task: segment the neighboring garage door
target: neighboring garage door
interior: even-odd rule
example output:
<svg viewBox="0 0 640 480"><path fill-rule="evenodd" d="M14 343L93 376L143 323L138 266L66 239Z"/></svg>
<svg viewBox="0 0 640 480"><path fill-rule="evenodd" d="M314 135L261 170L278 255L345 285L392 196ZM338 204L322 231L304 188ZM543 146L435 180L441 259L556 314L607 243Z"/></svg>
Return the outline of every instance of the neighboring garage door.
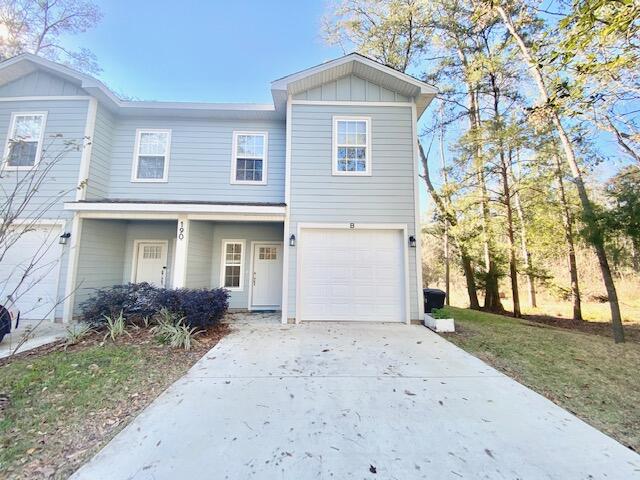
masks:
<svg viewBox="0 0 640 480"><path fill-rule="evenodd" d="M15 245L11 246L0 263L1 304L5 302L6 296L18 286L16 293L17 305L21 312L21 317L27 319L41 319L46 318L53 319L55 314L54 310L56 303L61 247L58 242L60 231L60 226L45 226L23 233ZM20 281L26 270L30 270L25 280ZM33 263L33 267L28 267Z"/></svg>
<svg viewBox="0 0 640 480"><path fill-rule="evenodd" d="M406 320L405 307L405 265L403 231L394 229L327 229L305 228L301 230L299 245L300 264L299 301L300 321L373 321L402 322Z"/></svg>

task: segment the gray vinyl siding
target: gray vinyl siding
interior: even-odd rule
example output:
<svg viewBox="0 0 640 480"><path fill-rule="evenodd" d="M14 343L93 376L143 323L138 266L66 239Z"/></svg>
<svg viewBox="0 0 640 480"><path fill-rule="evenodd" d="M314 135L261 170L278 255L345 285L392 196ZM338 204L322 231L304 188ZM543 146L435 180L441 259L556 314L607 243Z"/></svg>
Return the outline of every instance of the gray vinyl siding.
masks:
<svg viewBox="0 0 640 480"><path fill-rule="evenodd" d="M92 150L89 171L89 178L87 186L86 197L88 200L97 199L103 199L108 197L109 182L111 171L111 159L113 136L115 121L113 114L101 104L98 103L94 133L92 140Z"/></svg>
<svg viewBox="0 0 640 480"><path fill-rule="evenodd" d="M270 122L258 121L236 122L201 119L120 118L114 125L108 194L110 198L119 199L195 201L266 202L284 202L285 127L283 122ZM232 158L232 140L234 131L268 131L268 176L266 185L235 185L230 183ZM140 183L131 181L136 135L136 129L172 129L167 183Z"/></svg>
<svg viewBox="0 0 640 480"><path fill-rule="evenodd" d="M186 288L211 288L212 257L214 236L214 224L210 222L200 221L191 221L189 225L189 242L187 252Z"/></svg>
<svg viewBox="0 0 640 480"><path fill-rule="evenodd" d="M412 110L407 106L346 106L300 105L293 104L292 109L291 154L290 220L289 234L297 234L298 222L319 223L377 223L407 225L409 235L416 235L414 190L415 186L413 145ZM358 115L371 117L371 176L332 176L332 132L334 115ZM409 274L410 314L412 319L417 319L418 315L416 267L416 248L409 248ZM291 248L289 267L289 317L295 316L296 266L296 248Z"/></svg>
<svg viewBox="0 0 640 480"><path fill-rule="evenodd" d="M318 87L298 93L293 96L294 100L333 101L358 101L381 102L406 102L410 101L407 97L369 81L363 79L354 75L349 75L334 81L328 82Z"/></svg>
<svg viewBox="0 0 640 480"><path fill-rule="evenodd" d="M173 265L177 225L177 221L162 221L143 220L139 221L127 221L124 256L125 259L121 283L127 283L132 281L132 270L136 253L134 249L134 244L136 240L164 240L168 241L167 263L167 269L165 279L165 284L169 289L173 284Z"/></svg>
<svg viewBox="0 0 640 480"><path fill-rule="evenodd" d="M25 215L42 214L43 206L61 196L52 206L47 208L43 218L68 218L72 216L63 209L63 202L74 200L78 183L79 169L84 143L83 139L89 100L48 100L26 101L3 101L0 96L0 133L2 140L3 162L5 157L12 113L29 112L47 112L40 170L46 163L55 162L44 181L25 210ZM5 192L12 191L12 187L19 178L35 174L24 171L3 171L0 186Z"/></svg>
<svg viewBox="0 0 640 480"><path fill-rule="evenodd" d="M220 275L222 260L222 246L223 240L245 240L245 251L243 255L243 290L231 292L229 306L234 309L248 309L249 283L251 279L251 241L264 241L283 242L283 223L215 223L214 228L211 287L221 286Z"/></svg>
<svg viewBox="0 0 640 480"><path fill-rule="evenodd" d="M42 184L23 210L22 217L38 217L43 221L64 221L63 231L70 232L73 212L64 210L64 202L74 200L77 188L80 161L84 144L83 140L88 106L88 100L53 100L3 101L3 97L11 96L58 95L72 95L67 86L59 84L56 91L55 82L50 82L47 88L44 78L32 74L0 88L0 133L3 162L5 158L12 113L25 112L47 112L43 145L43 152L40 168L47 162L56 161ZM58 280L58 301L55 312L56 319L62 317L68 267L69 245L62 247ZM6 170L0 179L0 187L7 196L13 191L18 180L28 175L34 176L33 172ZM69 148L64 145L68 141L76 148Z"/></svg>
<svg viewBox="0 0 640 480"><path fill-rule="evenodd" d="M87 94L83 89L59 77L40 70L37 70L4 85L0 86L0 96L5 97L44 96L86 96Z"/></svg>
<svg viewBox="0 0 640 480"><path fill-rule="evenodd" d="M74 314L80 314L79 305L97 289L122 283L123 272L125 261L125 245L127 225L127 221L86 219L82 223L82 231L78 257Z"/></svg>

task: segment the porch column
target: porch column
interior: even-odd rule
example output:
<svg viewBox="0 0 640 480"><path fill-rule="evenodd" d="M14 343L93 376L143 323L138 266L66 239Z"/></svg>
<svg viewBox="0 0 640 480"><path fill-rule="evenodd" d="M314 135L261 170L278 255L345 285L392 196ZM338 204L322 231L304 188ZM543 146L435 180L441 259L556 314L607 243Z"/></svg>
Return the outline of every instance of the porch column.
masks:
<svg viewBox="0 0 640 480"><path fill-rule="evenodd" d="M177 227L175 249L173 272L173 288L184 288L186 284L186 274L189 238L189 218L185 215L178 216Z"/></svg>
<svg viewBox="0 0 640 480"><path fill-rule="evenodd" d="M79 250L80 246L82 227L82 218L75 212L71 225L70 245L69 245L65 293L63 308L63 315L62 319L63 323L72 323L75 303L75 295L77 287L76 280L78 265Z"/></svg>

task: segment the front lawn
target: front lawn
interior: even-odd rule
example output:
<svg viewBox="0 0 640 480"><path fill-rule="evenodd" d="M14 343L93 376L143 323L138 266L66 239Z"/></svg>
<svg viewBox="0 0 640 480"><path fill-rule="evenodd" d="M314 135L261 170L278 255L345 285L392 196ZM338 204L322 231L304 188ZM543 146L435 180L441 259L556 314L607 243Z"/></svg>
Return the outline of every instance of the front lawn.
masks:
<svg viewBox="0 0 640 480"><path fill-rule="evenodd" d="M137 415L137 413L184 373L226 333L226 325L219 325L198 337L199 344L190 351L169 348L158 344L147 330L130 330L131 336L123 335L114 342L109 340L102 342L103 334L94 334L81 342L64 350L62 342L20 355L16 359L0 361L0 472L11 478L66 478Z"/></svg>
<svg viewBox="0 0 640 480"><path fill-rule="evenodd" d="M447 339L553 401L625 445L640 452L640 344L633 342L616 345L611 338L487 313L452 307L447 307L448 312L455 318L457 333L445 335Z"/></svg>

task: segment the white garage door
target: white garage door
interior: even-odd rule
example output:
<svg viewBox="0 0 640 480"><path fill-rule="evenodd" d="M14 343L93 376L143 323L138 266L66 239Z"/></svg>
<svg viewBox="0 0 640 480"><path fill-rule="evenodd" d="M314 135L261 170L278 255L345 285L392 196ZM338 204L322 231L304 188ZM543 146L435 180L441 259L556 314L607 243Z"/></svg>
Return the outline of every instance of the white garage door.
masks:
<svg viewBox="0 0 640 480"><path fill-rule="evenodd" d="M402 230L336 229L302 229L299 242L300 268L300 320L357 321L376 321L399 322L405 321L405 268L403 235Z"/></svg>
<svg viewBox="0 0 640 480"><path fill-rule="evenodd" d="M60 226L45 226L22 234L14 246L9 248L5 256L0 263L0 299L3 304L7 295L15 291L16 302L21 312L21 318L31 319L54 318L55 312L52 311L56 304L59 268L61 249L58 240L60 233ZM24 275L26 280L21 280Z"/></svg>

